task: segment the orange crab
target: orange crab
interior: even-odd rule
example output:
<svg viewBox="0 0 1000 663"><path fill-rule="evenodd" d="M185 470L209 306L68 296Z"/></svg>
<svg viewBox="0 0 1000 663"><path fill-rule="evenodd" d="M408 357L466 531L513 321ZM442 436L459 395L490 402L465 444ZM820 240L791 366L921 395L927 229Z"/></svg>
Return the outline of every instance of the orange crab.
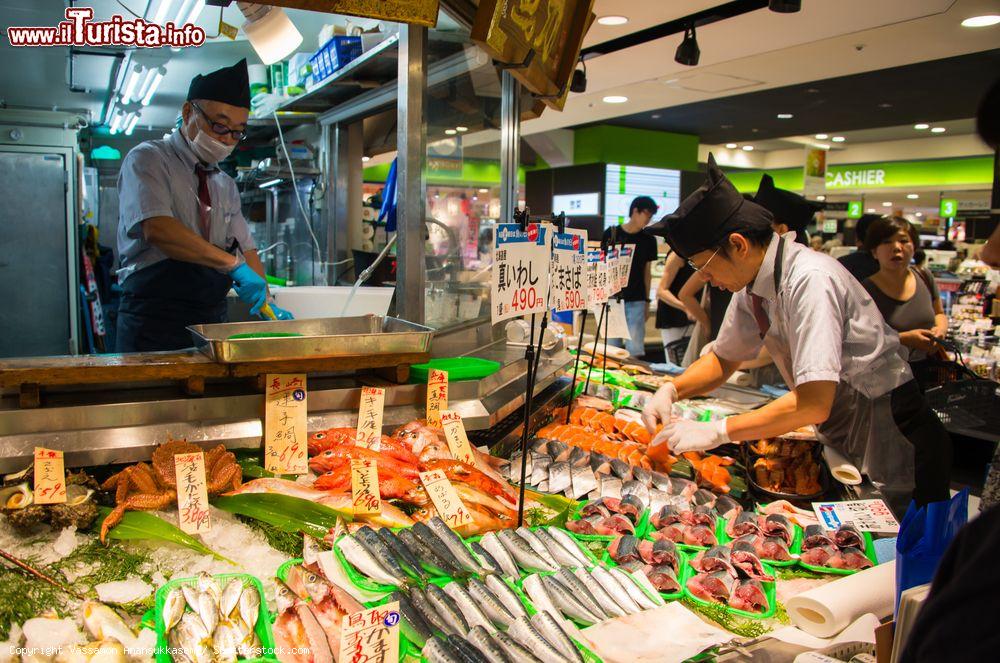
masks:
<svg viewBox="0 0 1000 663"><path fill-rule="evenodd" d="M201 451L201 447L183 440L168 439L166 443L159 445L152 454L151 465L143 462L128 467L112 476L101 485L102 490L115 490L116 506L103 521L100 533L100 541L105 542L108 531L118 524L127 510L153 510L162 509L176 502L176 480L174 455ZM217 495L226 491L240 489L242 478L242 472L233 453L227 451L225 445L221 444L205 453L205 465L208 495Z"/></svg>

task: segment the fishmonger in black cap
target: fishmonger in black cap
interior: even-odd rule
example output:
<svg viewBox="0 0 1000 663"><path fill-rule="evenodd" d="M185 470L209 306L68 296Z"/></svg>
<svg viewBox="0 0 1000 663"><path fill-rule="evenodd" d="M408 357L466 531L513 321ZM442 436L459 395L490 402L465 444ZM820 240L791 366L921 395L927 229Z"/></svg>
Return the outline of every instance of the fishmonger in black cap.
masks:
<svg viewBox="0 0 1000 663"><path fill-rule="evenodd" d="M116 348L121 353L180 349L193 345L188 326L227 321L227 295L232 287L255 315L260 314L268 298L264 270L242 211L236 182L217 165L229 156L244 135L251 108L246 59L235 64L194 78L181 111L182 124L165 139L144 141L131 150L123 160L118 180L119 198L118 246L120 265L117 275L124 294L118 313ZM271 304L277 318L291 318L288 313Z"/></svg>

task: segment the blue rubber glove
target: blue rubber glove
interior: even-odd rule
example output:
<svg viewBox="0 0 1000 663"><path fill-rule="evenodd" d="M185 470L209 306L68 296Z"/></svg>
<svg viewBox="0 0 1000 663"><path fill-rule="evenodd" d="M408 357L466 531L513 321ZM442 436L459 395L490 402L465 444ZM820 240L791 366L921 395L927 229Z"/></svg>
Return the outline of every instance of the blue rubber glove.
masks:
<svg viewBox="0 0 1000 663"><path fill-rule="evenodd" d="M247 264L242 263L228 274L234 279L234 287L240 299L250 305L250 314L257 315L266 301L267 293L266 281Z"/></svg>
<svg viewBox="0 0 1000 663"><path fill-rule="evenodd" d="M294 316L288 311L279 307L271 302L270 307L273 312L278 320L294 320Z"/></svg>

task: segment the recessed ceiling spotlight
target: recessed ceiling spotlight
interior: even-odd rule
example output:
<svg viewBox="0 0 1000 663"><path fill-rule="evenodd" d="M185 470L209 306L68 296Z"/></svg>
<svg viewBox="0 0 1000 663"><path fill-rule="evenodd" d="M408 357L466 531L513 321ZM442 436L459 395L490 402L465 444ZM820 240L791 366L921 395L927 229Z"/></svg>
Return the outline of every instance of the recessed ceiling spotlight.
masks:
<svg viewBox="0 0 1000 663"><path fill-rule="evenodd" d="M867 208L866 211L868 213L876 213L876 212L875 208Z"/></svg>
<svg viewBox="0 0 1000 663"><path fill-rule="evenodd" d="M807 88L804 92L811 94L815 94L820 92L820 90L816 88Z"/></svg>
<svg viewBox="0 0 1000 663"><path fill-rule="evenodd" d="M845 137L841 136L833 136L831 139L832 142L839 143L846 141Z"/></svg>
<svg viewBox="0 0 1000 663"><path fill-rule="evenodd" d="M481 188L477 190L480 193L488 193L490 189L486 188Z"/></svg>
<svg viewBox="0 0 1000 663"><path fill-rule="evenodd" d="M620 15L609 15L597 18L597 23L608 26L624 25L628 22L628 18Z"/></svg>
<svg viewBox="0 0 1000 663"><path fill-rule="evenodd" d="M883 103L879 103L877 107L881 109L885 109L892 108L893 104L886 102L881 102Z"/></svg>
<svg viewBox="0 0 1000 663"><path fill-rule="evenodd" d="M919 197L919 195L917 194L907 194L907 198L913 200L920 198Z"/></svg>
<svg viewBox="0 0 1000 663"><path fill-rule="evenodd" d="M720 125L720 128L725 130L728 129L732 129L734 125L730 124L724 124Z"/></svg>
<svg viewBox="0 0 1000 663"><path fill-rule="evenodd" d="M815 134L815 138L818 140L826 140L829 138L828 134L823 133Z"/></svg>
<svg viewBox="0 0 1000 663"><path fill-rule="evenodd" d="M365 154L362 158L363 163L364 162L369 162L371 157L370 157L366 155Z"/></svg>
<svg viewBox="0 0 1000 663"><path fill-rule="evenodd" d="M917 212L916 211L915 216L920 217L924 216L922 212Z"/></svg>
<svg viewBox="0 0 1000 663"><path fill-rule="evenodd" d="M468 127L462 126L456 126L455 128L457 132L462 133L466 132L468 131Z"/></svg>
<svg viewBox="0 0 1000 663"><path fill-rule="evenodd" d="M1000 15L991 14L989 15L985 15L975 16L964 19L960 24L964 27L987 27L1000 23Z"/></svg>
<svg viewBox="0 0 1000 663"><path fill-rule="evenodd" d="M735 149L739 146L735 143L728 143L724 146L728 149Z"/></svg>
<svg viewBox="0 0 1000 663"><path fill-rule="evenodd" d="M891 207L893 203L889 202L883 202L882 205L884 207Z"/></svg>
<svg viewBox="0 0 1000 663"><path fill-rule="evenodd" d="M944 133L947 129L943 127L934 127L930 129L931 133Z"/></svg>
<svg viewBox="0 0 1000 663"><path fill-rule="evenodd" d="M603 97L603 102L611 104L619 104L628 102L628 97L620 95L611 95Z"/></svg>
<svg viewBox="0 0 1000 663"><path fill-rule="evenodd" d="M816 195L816 200L820 201L824 201L826 200L826 196L824 195L818 195L817 197Z"/></svg>
<svg viewBox="0 0 1000 663"><path fill-rule="evenodd" d="M651 115L652 120L653 119L659 119L661 118L661 114L657 113L655 113Z"/></svg>
<svg viewBox="0 0 1000 663"><path fill-rule="evenodd" d="M754 146L750 145L743 145L742 150L749 152L755 150Z"/></svg>
<svg viewBox="0 0 1000 663"><path fill-rule="evenodd" d="M793 114L789 113L780 113L775 116L779 119L791 119L794 117Z"/></svg>
<svg viewBox="0 0 1000 663"><path fill-rule="evenodd" d="M831 145L827 143L818 143L816 144L819 149L827 150L831 149Z"/></svg>
<svg viewBox="0 0 1000 663"><path fill-rule="evenodd" d="M447 129L444 131L445 135L450 135L448 136L456 135L457 131L454 129Z"/></svg>
<svg viewBox="0 0 1000 663"><path fill-rule="evenodd" d="M919 123L914 125L914 129L917 130L926 130L928 129L930 125L926 123Z"/></svg>

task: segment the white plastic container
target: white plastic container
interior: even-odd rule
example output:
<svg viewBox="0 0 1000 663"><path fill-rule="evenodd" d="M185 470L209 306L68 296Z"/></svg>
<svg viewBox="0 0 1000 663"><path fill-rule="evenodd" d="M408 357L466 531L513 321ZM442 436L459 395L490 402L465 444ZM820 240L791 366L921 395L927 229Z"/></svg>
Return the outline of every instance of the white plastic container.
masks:
<svg viewBox="0 0 1000 663"><path fill-rule="evenodd" d="M272 286L275 303L280 307L289 311L297 319L306 319L359 316L370 314L386 316L394 293L394 287L359 287L349 305L344 309L350 295L351 286L305 286L281 288Z"/></svg>

